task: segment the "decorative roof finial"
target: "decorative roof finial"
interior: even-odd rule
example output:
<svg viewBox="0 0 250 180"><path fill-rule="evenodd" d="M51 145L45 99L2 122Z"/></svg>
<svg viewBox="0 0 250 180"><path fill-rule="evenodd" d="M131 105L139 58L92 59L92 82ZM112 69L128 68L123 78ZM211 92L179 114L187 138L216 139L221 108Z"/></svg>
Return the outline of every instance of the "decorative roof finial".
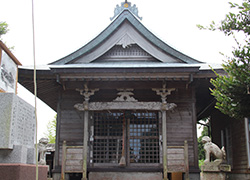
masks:
<svg viewBox="0 0 250 180"><path fill-rule="evenodd" d="M110 18L111 21L124 10L127 9L133 14L141 20L142 20L142 17L139 17L138 13L138 9L135 4L134 4L132 7L130 2L127 2L127 0L124 1L126 2L122 2L121 5L122 6L116 5L116 7L114 11L114 16Z"/></svg>

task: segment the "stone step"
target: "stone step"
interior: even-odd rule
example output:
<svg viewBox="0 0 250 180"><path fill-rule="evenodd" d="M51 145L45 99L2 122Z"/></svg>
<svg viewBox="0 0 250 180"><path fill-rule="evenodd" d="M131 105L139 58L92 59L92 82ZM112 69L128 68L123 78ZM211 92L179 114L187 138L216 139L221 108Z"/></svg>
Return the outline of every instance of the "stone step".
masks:
<svg viewBox="0 0 250 180"><path fill-rule="evenodd" d="M89 175L89 180L162 180L162 173L158 172L153 173L139 172L90 172Z"/></svg>

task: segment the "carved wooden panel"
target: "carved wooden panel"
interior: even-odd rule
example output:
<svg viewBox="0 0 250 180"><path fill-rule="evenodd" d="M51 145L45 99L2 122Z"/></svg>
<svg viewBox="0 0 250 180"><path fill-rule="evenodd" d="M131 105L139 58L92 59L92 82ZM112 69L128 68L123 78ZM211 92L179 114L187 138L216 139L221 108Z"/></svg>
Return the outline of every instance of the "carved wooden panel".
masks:
<svg viewBox="0 0 250 180"><path fill-rule="evenodd" d="M114 62L123 60L127 62L130 61L134 61L132 62L139 61L156 62L160 62L148 53L142 49L142 48L135 44L126 45L124 48L122 44L118 45L117 45L112 48L106 53L95 61L93 62Z"/></svg>
<svg viewBox="0 0 250 180"><path fill-rule="evenodd" d="M161 110L162 106L162 103L158 102L91 102L93 103L89 103L89 109L90 111L103 110L125 110L129 109L140 110ZM77 110L82 111L84 111L84 107L82 103L79 103L74 106Z"/></svg>

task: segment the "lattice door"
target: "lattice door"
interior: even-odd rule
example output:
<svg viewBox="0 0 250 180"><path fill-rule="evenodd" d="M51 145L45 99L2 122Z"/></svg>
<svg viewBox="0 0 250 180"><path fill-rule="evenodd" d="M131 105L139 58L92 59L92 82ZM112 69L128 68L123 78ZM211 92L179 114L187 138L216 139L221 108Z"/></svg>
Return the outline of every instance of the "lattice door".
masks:
<svg viewBox="0 0 250 180"><path fill-rule="evenodd" d="M159 145L160 125L158 116L158 112L148 112L119 111L115 112L93 112L93 122L94 134L92 152L93 155L91 161L96 165L100 164L115 165L119 166L119 163L123 155L124 155L127 166L132 166L138 164L155 164L160 163L160 149ZM124 148L125 152L123 154L122 149Z"/></svg>

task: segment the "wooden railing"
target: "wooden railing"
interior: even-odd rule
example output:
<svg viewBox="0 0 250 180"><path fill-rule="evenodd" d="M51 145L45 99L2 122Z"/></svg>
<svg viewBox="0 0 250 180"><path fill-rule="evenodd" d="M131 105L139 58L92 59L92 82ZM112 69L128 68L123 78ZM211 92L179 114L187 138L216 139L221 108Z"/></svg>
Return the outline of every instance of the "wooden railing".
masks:
<svg viewBox="0 0 250 180"><path fill-rule="evenodd" d="M83 169L83 146L68 146L66 145L66 141L64 141L63 144L62 160L61 175L61 180L64 180L65 178L65 173L82 173Z"/></svg>
<svg viewBox="0 0 250 180"><path fill-rule="evenodd" d="M185 141L183 146L168 146L167 151L167 168L169 173L171 173L180 172L185 173L185 180L189 180L189 172L188 151L188 146L187 141ZM83 146L68 146L66 145L66 141L64 141L63 144L62 161L61 176L61 180L65 180L65 173L82 173L83 171Z"/></svg>
<svg viewBox="0 0 250 180"><path fill-rule="evenodd" d="M175 172L184 172L185 174L185 180L189 180L189 170L188 153L188 145L186 140L184 143L184 146L167 146L167 165L168 172L172 173Z"/></svg>

